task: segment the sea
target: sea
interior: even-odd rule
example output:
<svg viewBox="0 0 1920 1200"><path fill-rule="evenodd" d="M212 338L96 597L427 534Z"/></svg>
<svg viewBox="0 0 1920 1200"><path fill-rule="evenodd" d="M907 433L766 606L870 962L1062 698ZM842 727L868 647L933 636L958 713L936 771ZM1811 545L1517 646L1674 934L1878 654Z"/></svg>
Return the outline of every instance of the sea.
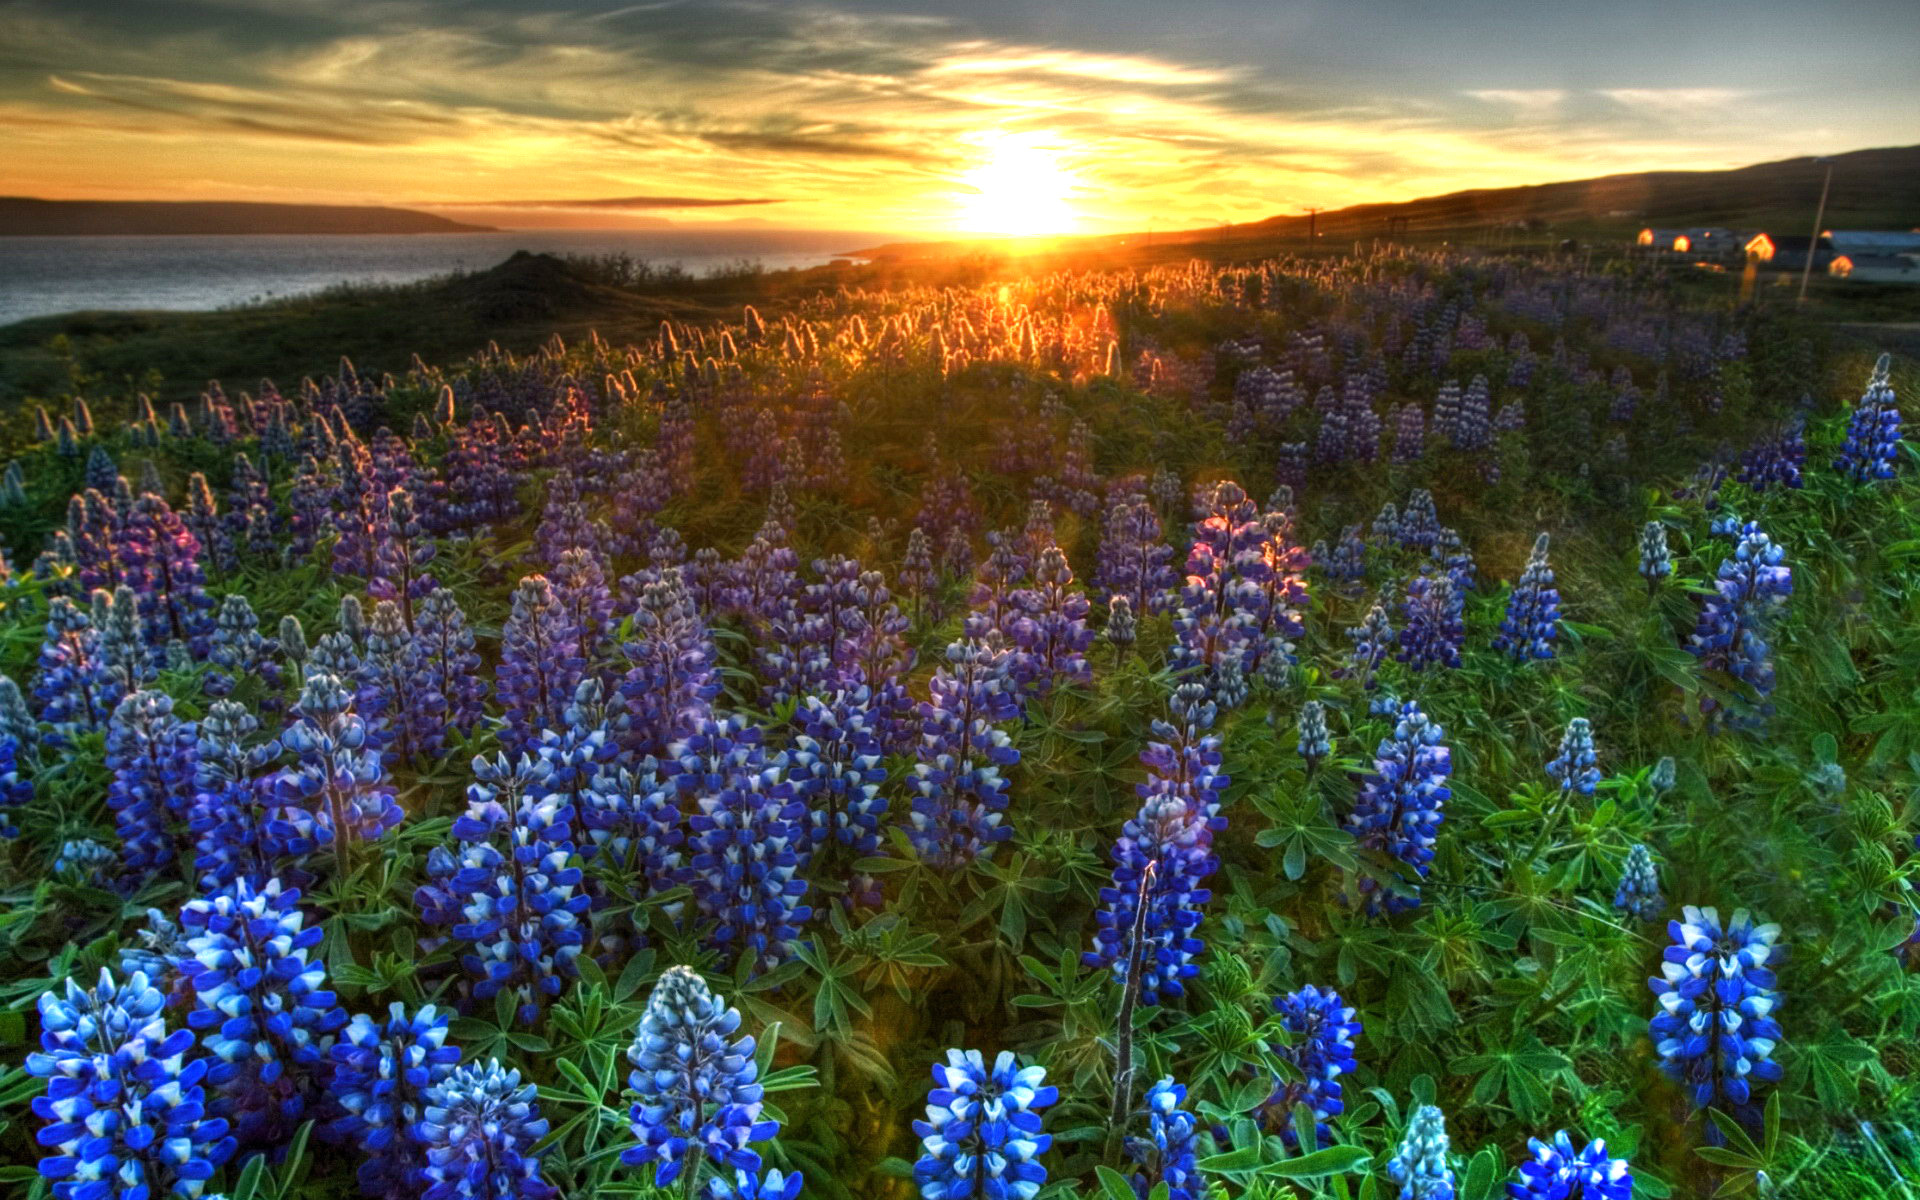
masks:
<svg viewBox="0 0 1920 1200"><path fill-rule="evenodd" d="M581 256L623 254L661 266L675 264L698 276L748 260L770 270L820 265L858 249L893 240L898 236L870 231L726 230L545 230L389 235L260 235L0 237L0 326L33 317L87 310L214 310L309 294L342 284L392 284L493 267L519 250Z"/></svg>

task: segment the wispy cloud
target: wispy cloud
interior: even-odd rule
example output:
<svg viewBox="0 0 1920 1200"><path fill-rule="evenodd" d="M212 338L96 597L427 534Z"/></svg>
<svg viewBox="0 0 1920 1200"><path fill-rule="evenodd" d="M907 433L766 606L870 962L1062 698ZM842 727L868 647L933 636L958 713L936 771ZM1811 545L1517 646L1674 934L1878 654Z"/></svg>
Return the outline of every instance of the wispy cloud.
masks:
<svg viewBox="0 0 1920 1200"><path fill-rule="evenodd" d="M1007 138L1043 145L1076 180L1074 205L1099 227L1254 218L1277 211L1654 167L1732 164L1882 135L1840 82L1793 87L1745 60L1737 77L1640 39L1630 55L1553 32L1577 16L1529 18L1522 35L1463 52L1453 29L1387 0L1392 12L1345 10L1337 23L1304 0L1276 0L1256 13L1223 0L1194 0L1179 21L1150 0L1103 0L1099 20L1076 24L1024 9L954 3L937 14L883 11L880 0L777 3L772 0L681 0L610 5L574 0L141 0L0 0L0 135L7 139L9 187L53 195L184 195L501 207L499 196L582 196L563 205L581 212L684 208L741 208L778 198L780 219L809 224L938 228L966 203L964 177ZM1499 67L1495 84L1462 84L1468 51ZM1605 77L1616 62L1638 73Z"/></svg>

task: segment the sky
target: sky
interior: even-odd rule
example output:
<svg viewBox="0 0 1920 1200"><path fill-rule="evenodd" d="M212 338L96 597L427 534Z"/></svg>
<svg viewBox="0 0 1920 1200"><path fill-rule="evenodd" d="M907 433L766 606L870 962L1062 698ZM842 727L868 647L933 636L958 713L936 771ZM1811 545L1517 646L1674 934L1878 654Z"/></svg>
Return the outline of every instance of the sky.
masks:
<svg viewBox="0 0 1920 1200"><path fill-rule="evenodd" d="M1377 0L1100 0L1096 2L847 0L831 3L509 0L0 0L0 194L106 199L204 199L402 205L494 224L735 224L916 233L1086 233L1190 227L1366 202L1649 169L1701 169L1920 141L1920 17L1911 0L1800 2Z"/></svg>

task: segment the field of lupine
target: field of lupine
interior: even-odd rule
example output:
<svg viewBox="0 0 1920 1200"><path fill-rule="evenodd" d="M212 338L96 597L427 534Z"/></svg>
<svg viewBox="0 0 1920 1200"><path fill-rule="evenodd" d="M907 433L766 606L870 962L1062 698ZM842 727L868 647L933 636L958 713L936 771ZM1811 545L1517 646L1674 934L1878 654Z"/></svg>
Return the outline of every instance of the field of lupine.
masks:
<svg viewBox="0 0 1920 1200"><path fill-rule="evenodd" d="M1832 1199L1916 1194L1914 827L1920 758L1920 493L1896 398L1913 380L1775 311L1689 305L1653 276L1405 252L1342 260L1038 275L984 288L841 292L733 323L373 374L209 387L194 405L120 394L57 398L13 418L0 513L10 563L0 595L0 1183L19 1196L908 1198L1586 1200L1747 1194Z"/></svg>

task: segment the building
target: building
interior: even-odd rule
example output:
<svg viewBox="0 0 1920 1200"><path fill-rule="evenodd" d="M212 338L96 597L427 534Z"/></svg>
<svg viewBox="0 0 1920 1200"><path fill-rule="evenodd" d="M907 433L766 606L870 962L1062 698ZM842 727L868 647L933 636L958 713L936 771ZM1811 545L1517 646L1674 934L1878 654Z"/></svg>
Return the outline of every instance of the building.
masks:
<svg viewBox="0 0 1920 1200"><path fill-rule="evenodd" d="M1867 255L1882 256L1920 253L1920 230L1908 231L1826 230L1823 235L1832 243L1837 254L1849 256Z"/></svg>
<svg viewBox="0 0 1920 1200"><path fill-rule="evenodd" d="M1636 239L1637 245L1657 253L1685 256L1691 259L1738 260L1744 253L1747 239L1730 229L1717 227L1661 228L1649 227L1641 230Z"/></svg>
<svg viewBox="0 0 1920 1200"><path fill-rule="evenodd" d="M1861 252L1837 254L1828 267L1830 275L1856 282L1920 284L1920 252L1902 255L1894 254L1873 254Z"/></svg>
<svg viewBox="0 0 1920 1200"><path fill-rule="evenodd" d="M1745 243L1745 254L1748 259L1773 269L1798 271L1806 268L1811 240L1807 235L1785 235L1760 232ZM1835 254L1832 242L1824 234L1812 248L1814 269L1824 270L1828 268Z"/></svg>

